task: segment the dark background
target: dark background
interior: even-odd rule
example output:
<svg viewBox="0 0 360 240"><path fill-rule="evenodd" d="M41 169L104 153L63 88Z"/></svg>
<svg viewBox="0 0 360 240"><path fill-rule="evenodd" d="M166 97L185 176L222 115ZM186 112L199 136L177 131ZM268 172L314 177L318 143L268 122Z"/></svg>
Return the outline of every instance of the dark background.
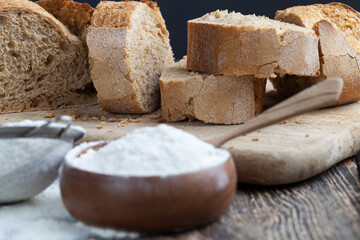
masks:
<svg viewBox="0 0 360 240"><path fill-rule="evenodd" d="M264 15L273 19L277 10L282 10L289 7L297 5L305 5L317 3L329 3L334 1L314 1L310 0L306 1L292 0L274 0L270 1L260 0L157 0L158 4L160 8L170 34L171 43L176 59L180 59L186 54L187 36L187 20L199 17L209 12L219 9L223 10L228 9L228 10L240 12L244 14L249 14ZM349 5L360 12L360 0L351 0L345 1L342 2ZM99 2L99 0L74 0L81 2L89 2L94 8Z"/></svg>

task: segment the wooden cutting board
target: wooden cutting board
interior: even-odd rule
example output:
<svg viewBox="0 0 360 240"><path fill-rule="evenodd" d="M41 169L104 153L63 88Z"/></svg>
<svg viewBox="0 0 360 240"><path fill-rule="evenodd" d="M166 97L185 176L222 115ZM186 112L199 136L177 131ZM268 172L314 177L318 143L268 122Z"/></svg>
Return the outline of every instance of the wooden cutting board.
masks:
<svg viewBox="0 0 360 240"><path fill-rule="evenodd" d="M316 111L312 113L300 116L233 140L223 146L231 152L236 164L239 182L266 185L274 185L291 183L307 179L324 171L342 160L354 155L360 148L360 103L355 103L343 106ZM46 120L46 118L65 114L74 117L74 125L78 125L86 129L87 135L83 141L92 141L118 138L139 127L154 126L159 123L159 112L144 116L124 115L109 114L102 111L98 105L82 106L48 112L43 111L27 113L0 114L0 124L28 119L35 120ZM171 125L191 133L204 140L212 138L218 134L233 130L237 126L212 125L203 123L199 121L175 123Z"/></svg>

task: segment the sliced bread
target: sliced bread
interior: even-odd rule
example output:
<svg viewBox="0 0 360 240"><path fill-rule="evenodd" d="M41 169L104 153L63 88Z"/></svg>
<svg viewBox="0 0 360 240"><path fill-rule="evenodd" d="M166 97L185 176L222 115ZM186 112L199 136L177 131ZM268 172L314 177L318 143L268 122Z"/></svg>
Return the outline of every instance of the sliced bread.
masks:
<svg viewBox="0 0 360 240"><path fill-rule="evenodd" d="M344 86L342 94L339 101L333 105L339 105L355 101L360 99L360 14L349 6L341 3L332 3L328 4L318 4L306 6L298 6L277 12L276 19L286 22L292 23L315 30L320 39L319 49L321 58L321 73L319 77L302 77L289 75L271 80L275 87L281 95L290 96L329 77L341 77L344 81Z"/></svg>
<svg viewBox="0 0 360 240"><path fill-rule="evenodd" d="M162 119L166 122L174 122L189 119L191 120L195 118L203 121L207 123L224 124L238 124L243 123L260 113L262 109L265 90L266 79L257 79L250 75L244 76L217 76L188 71L186 68L186 59L184 59L165 69L160 78L161 99Z"/></svg>
<svg viewBox="0 0 360 240"><path fill-rule="evenodd" d="M169 40L169 34L166 28L164 20L156 3L148 1L133 1L113 2L103 1L97 6L93 15L87 38L87 43L89 48L89 52L91 71L91 76L98 94L99 101L103 109L108 112L125 113L149 113L160 106L160 99L159 78L164 68L168 65L173 63L173 55Z"/></svg>
<svg viewBox="0 0 360 240"><path fill-rule="evenodd" d="M85 91L91 82L88 73L87 63L83 60L87 58L85 49L79 38L72 34L63 24L37 4L27 0L0 0L0 112L8 112L43 109L51 109L66 105L72 105L96 102L96 95Z"/></svg>
<svg viewBox="0 0 360 240"><path fill-rule="evenodd" d="M237 75L254 75L259 78L275 77L275 74L291 74L305 76L317 76L320 68L318 50L318 38L313 30L291 24L284 23L264 17L260 17L252 15L243 15L239 13L224 11L217 11L205 15L197 19L192 20L188 22L188 52L187 69L212 74Z"/></svg>

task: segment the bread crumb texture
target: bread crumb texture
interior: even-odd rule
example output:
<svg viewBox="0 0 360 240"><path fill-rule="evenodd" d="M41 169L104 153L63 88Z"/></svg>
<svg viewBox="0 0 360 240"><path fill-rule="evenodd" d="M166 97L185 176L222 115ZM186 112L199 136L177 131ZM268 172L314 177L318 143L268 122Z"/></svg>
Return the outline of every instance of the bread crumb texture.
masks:
<svg viewBox="0 0 360 240"><path fill-rule="evenodd" d="M188 22L188 54L187 69L202 72L213 74L236 75L254 75L258 78L273 78L277 75L291 74L303 76L317 76L320 68L318 46L318 38L313 30L302 27L273 20L266 17L261 17L253 15L244 15L240 13L224 11L219 10Z"/></svg>
<svg viewBox="0 0 360 240"><path fill-rule="evenodd" d="M98 93L99 102L105 111L119 113L150 113L160 106L160 102L159 77L164 68L168 65L173 63L173 55L170 44L169 35L163 18L157 5L148 1L136 2L138 1L127 1L117 2L103 1L97 6L93 15L87 38L87 42L89 49L90 62L91 68L91 76Z"/></svg>
<svg viewBox="0 0 360 240"><path fill-rule="evenodd" d="M0 0L0 112L13 112L29 110L54 109L62 106L92 103L96 103L96 97L94 93L86 90L91 88L91 82L87 65L87 53L82 42L74 35L59 21L38 5L27 0Z"/></svg>

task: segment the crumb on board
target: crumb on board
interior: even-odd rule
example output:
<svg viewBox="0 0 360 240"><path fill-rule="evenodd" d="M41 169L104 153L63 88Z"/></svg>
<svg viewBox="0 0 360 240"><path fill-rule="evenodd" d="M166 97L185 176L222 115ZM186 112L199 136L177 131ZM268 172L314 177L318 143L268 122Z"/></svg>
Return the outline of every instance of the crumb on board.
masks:
<svg viewBox="0 0 360 240"><path fill-rule="evenodd" d="M121 120L114 118L110 118L109 117L108 122L118 122Z"/></svg>
<svg viewBox="0 0 360 240"><path fill-rule="evenodd" d="M43 116L45 118L54 118L56 116L55 113L48 113Z"/></svg>
<svg viewBox="0 0 360 240"><path fill-rule="evenodd" d="M257 141L255 142L259 141L259 138L252 138L252 141Z"/></svg>
<svg viewBox="0 0 360 240"><path fill-rule="evenodd" d="M336 131L331 132L334 134L336 134Z"/></svg>
<svg viewBox="0 0 360 240"><path fill-rule="evenodd" d="M345 117L340 117L337 119L342 120L347 120L347 118Z"/></svg>
<svg viewBox="0 0 360 240"><path fill-rule="evenodd" d="M84 116L80 119L83 121L88 121L89 119L89 117L88 116Z"/></svg>
<svg viewBox="0 0 360 240"><path fill-rule="evenodd" d="M101 129L105 127L106 122L101 122L97 127L97 129Z"/></svg>
<svg viewBox="0 0 360 240"><path fill-rule="evenodd" d="M138 119L129 119L128 121L131 123L139 123L143 120L140 118L136 118Z"/></svg>
<svg viewBox="0 0 360 240"><path fill-rule="evenodd" d="M341 124L341 122L339 121L336 123Z"/></svg>
<svg viewBox="0 0 360 240"><path fill-rule="evenodd" d="M308 134L306 134L305 137L310 137L310 135Z"/></svg>
<svg viewBox="0 0 360 240"><path fill-rule="evenodd" d="M94 121L99 121L99 118L97 117L91 117L90 119Z"/></svg>
<svg viewBox="0 0 360 240"><path fill-rule="evenodd" d="M109 133L113 133L115 131L108 131Z"/></svg>
<svg viewBox="0 0 360 240"><path fill-rule="evenodd" d="M106 121L106 120L105 116L101 116L100 120L102 121Z"/></svg>
<svg viewBox="0 0 360 240"><path fill-rule="evenodd" d="M234 149L234 146L231 146L227 148L230 150Z"/></svg>
<svg viewBox="0 0 360 240"><path fill-rule="evenodd" d="M289 122L287 120L283 120L285 121L280 122L280 124L287 124Z"/></svg>
<svg viewBox="0 0 360 240"><path fill-rule="evenodd" d="M261 132L264 130L260 129L258 131L259 133L263 133Z"/></svg>

